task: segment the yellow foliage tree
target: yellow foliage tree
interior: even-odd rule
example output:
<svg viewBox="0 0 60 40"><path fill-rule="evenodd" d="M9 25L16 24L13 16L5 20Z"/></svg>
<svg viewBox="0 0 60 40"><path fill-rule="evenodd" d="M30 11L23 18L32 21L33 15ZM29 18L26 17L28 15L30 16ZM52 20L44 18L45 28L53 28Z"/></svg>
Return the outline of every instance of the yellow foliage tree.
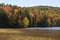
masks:
<svg viewBox="0 0 60 40"><path fill-rule="evenodd" d="M34 17L34 14L33 13L29 13L30 16L33 17Z"/></svg>
<svg viewBox="0 0 60 40"><path fill-rule="evenodd" d="M20 10L17 9L14 9L14 14L18 14L16 13Z"/></svg>
<svg viewBox="0 0 60 40"><path fill-rule="evenodd" d="M24 26L27 27L29 25L29 21L27 17L26 16L23 20Z"/></svg>

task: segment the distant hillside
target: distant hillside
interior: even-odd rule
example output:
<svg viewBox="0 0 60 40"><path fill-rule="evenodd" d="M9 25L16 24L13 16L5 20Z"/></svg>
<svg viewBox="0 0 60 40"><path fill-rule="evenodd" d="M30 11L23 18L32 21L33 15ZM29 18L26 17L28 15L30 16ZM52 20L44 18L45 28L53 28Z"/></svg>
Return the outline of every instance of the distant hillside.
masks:
<svg viewBox="0 0 60 40"><path fill-rule="evenodd" d="M50 27L56 26L60 26L60 7L56 7L46 6L40 6L26 7L19 7L15 5L11 6L13 5L8 5L0 4L0 26L3 27L15 27L13 28L18 27L23 27L21 28L26 27L48 27L52 26Z"/></svg>

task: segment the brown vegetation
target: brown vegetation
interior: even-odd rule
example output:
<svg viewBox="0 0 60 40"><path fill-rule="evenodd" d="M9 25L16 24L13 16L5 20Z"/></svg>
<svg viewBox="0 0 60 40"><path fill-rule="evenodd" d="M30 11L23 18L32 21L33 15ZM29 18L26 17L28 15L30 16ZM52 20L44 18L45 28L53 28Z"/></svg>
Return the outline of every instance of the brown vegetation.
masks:
<svg viewBox="0 0 60 40"><path fill-rule="evenodd" d="M22 29L0 29L0 40L60 40L60 31L58 30L34 30Z"/></svg>

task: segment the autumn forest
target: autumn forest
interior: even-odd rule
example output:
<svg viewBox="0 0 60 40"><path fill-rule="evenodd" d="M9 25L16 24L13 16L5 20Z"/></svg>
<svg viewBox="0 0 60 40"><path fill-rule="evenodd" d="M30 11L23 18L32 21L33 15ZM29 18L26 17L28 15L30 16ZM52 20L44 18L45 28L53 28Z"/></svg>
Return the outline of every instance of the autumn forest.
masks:
<svg viewBox="0 0 60 40"><path fill-rule="evenodd" d="M0 3L0 28L20 28L33 27L59 27L60 25L60 7L56 7L48 6L40 6L26 7L21 7L14 5L10 5L6 4L6 6L3 2L1 5Z"/></svg>

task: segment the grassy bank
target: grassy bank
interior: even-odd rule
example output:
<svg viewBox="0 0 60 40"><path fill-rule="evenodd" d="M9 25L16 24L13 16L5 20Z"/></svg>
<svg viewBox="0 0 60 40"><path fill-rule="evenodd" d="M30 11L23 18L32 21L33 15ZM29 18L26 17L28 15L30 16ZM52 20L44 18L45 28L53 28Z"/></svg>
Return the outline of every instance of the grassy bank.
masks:
<svg viewBox="0 0 60 40"><path fill-rule="evenodd" d="M53 31L55 30L34 30L22 29L0 29L0 40L60 40L60 31L55 31L57 30Z"/></svg>

